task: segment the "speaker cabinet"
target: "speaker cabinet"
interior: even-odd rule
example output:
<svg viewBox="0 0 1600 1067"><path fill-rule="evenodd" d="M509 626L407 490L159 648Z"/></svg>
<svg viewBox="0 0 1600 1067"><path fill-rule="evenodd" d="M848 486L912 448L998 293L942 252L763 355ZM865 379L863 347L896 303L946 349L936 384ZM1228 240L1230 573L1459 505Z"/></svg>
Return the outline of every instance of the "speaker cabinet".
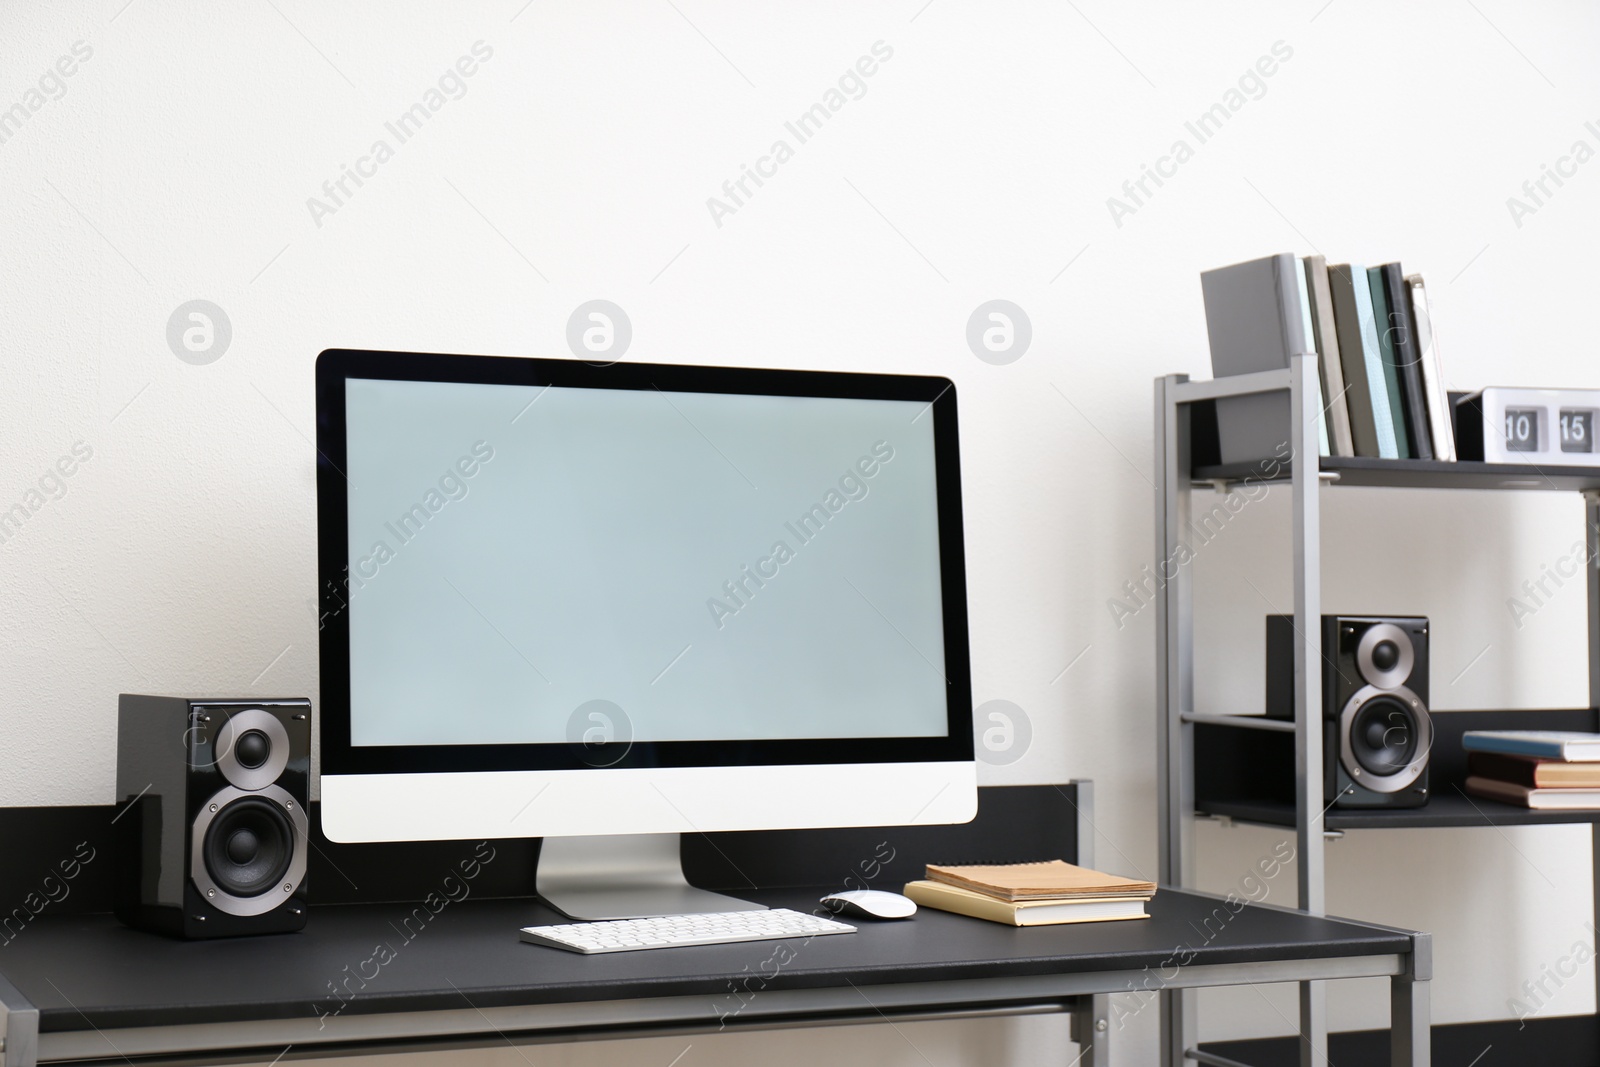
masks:
<svg viewBox="0 0 1600 1067"><path fill-rule="evenodd" d="M116 837L118 856L116 914L125 924L186 939L294 931L305 926L311 707L308 699L248 700L122 695L119 700Z"/></svg>
<svg viewBox="0 0 1600 1067"><path fill-rule="evenodd" d="M1434 731L1428 709L1428 619L1417 617L1324 616L1322 620L1322 704L1324 723L1324 801L1331 806L1349 808L1398 808L1423 806L1428 800L1428 766ZM1269 718L1294 719L1294 626L1292 616L1276 615L1267 617L1266 711Z"/></svg>

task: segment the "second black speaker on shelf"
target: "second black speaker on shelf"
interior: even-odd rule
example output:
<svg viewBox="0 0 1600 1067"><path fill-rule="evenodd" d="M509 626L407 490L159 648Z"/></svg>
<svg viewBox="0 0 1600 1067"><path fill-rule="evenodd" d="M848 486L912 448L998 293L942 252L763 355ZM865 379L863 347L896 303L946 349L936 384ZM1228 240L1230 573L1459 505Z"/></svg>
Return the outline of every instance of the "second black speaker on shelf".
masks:
<svg viewBox="0 0 1600 1067"><path fill-rule="evenodd" d="M116 838L118 859L116 913L125 924L186 939L296 931L305 925L311 707L307 699L250 700L122 695L119 700Z"/></svg>
<svg viewBox="0 0 1600 1067"><path fill-rule="evenodd" d="M1322 703L1324 725L1324 801L1332 806L1350 808L1396 808L1424 806L1428 798L1428 770L1433 731L1428 708L1428 619L1420 617L1366 616L1324 616L1322 620ZM1266 712L1269 717L1292 720L1294 705L1294 628L1292 616L1276 615L1267 617Z"/></svg>

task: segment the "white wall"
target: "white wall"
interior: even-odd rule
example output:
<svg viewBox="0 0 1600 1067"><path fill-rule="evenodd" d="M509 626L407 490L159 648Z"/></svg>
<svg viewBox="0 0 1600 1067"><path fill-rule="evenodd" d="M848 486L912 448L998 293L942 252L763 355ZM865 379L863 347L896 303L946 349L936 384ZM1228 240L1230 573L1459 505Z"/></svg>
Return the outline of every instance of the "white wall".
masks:
<svg viewBox="0 0 1600 1067"><path fill-rule="evenodd" d="M567 315L597 296L627 309L634 359L938 373L957 381L962 403L976 699L1014 700L1033 720L1032 750L987 781L1098 780L1100 859L1127 873L1155 871L1153 611L1117 628L1106 604L1151 556L1151 378L1169 370L1208 375L1199 270L1283 250L1372 263L1398 258L1432 282L1450 384L1597 385L1591 332L1600 163L1589 162L1518 226L1506 201L1580 140L1600 148L1596 10L1572 4L1305 2L1224 6L984 3L956 0L756 8L713 1L328 5L289 0L240 5L101 0L91 4L0 8L0 107L17 102L80 40L93 54L0 147L0 508L19 501L80 440L93 454L1 549L0 805L110 802L115 693L126 690L316 694L312 359L329 345L564 356ZM1434 691L1439 708L1583 704L1582 591L1571 585L1518 630L1504 602L1580 536L1577 499L1338 490L1325 508L1329 610L1427 612L1435 621ZM1587 833L1556 828L1353 834L1329 848L1333 910L1437 931L1436 1018L1505 1017L1509 996L1589 933ZM1260 700L1260 615L1288 604L1286 501L1274 493L1200 554L1201 705L1224 710ZM894 54L812 140L719 227L705 204L879 40ZM1293 51L1252 99L1119 226L1106 201L1161 156L1279 40ZM1033 320L1033 347L1007 367L980 362L964 342L968 314L995 297L1018 302ZM232 321L232 345L213 364L189 365L168 349L167 318L193 298L215 301ZM1287 1031L1291 991L1208 994L1207 1035ZM397 146L385 128L479 40L494 53L411 141ZM980 1062L969 1040L910 1041L886 1027L836 1055L888 1064ZM1201 826L1207 883L1224 888L1278 838L1265 830ZM395 155L319 225L306 203L381 137ZM1064 1029L1040 1022L1003 1027L1010 1063L1038 1062ZM1335 1025L1381 1025L1382 990L1332 993ZM679 1045L582 1049L573 1062L669 1062ZM1121 1065L1151 1060L1152 1011L1119 1033ZM762 1046L704 1042L683 1063L735 1063ZM1589 1011L1593 977L1581 974L1547 1011ZM831 1056L839 1034L777 1037Z"/></svg>

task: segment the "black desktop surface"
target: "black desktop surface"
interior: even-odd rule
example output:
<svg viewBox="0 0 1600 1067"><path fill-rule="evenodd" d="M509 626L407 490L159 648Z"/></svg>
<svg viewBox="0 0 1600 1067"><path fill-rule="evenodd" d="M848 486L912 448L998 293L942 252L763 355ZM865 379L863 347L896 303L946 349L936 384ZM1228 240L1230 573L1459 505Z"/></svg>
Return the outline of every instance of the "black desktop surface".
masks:
<svg viewBox="0 0 1600 1067"><path fill-rule="evenodd" d="M872 986L890 983L969 980L1111 970L1170 969L1181 951L1193 965L1411 952L1406 934L1250 905L1235 912L1222 899L1162 889L1150 905L1150 919L1021 929L922 908L913 920L894 922L853 921L859 933L792 941L675 948L585 956L519 942L518 927L564 921L532 899L465 900L445 905L424 924L406 903L314 906L306 930L293 934L185 943L121 927L110 914L43 915L0 951L0 973L40 1010L40 1032L277 1019L314 1019L325 1013L358 1014L683 996L705 996L708 1018L739 981L770 973L764 989L861 986L866 1007ZM824 890L786 889L746 893L762 903L810 911ZM768 963L781 943L794 953L781 967ZM379 946L387 946L392 958L380 963Z"/></svg>

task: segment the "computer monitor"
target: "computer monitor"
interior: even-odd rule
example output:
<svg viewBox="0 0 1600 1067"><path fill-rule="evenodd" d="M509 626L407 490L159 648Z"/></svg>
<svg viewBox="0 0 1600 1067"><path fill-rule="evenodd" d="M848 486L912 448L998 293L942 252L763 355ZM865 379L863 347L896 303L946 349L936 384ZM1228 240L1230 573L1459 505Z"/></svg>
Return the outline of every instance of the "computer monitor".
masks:
<svg viewBox="0 0 1600 1067"><path fill-rule="evenodd" d="M317 359L322 821L328 838L340 842L543 837L536 890L569 918L596 919L756 908L687 886L678 859L679 834L714 831L963 822L975 815L976 799L955 391L946 378L336 350Z"/></svg>

